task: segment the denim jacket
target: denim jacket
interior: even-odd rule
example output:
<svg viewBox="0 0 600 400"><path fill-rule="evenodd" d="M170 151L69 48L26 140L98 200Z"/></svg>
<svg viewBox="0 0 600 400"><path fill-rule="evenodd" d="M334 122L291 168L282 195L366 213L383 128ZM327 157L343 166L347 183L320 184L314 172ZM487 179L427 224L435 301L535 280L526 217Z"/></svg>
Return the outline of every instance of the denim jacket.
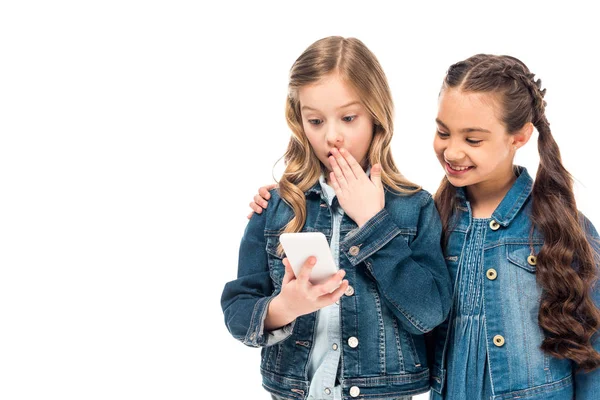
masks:
<svg viewBox="0 0 600 400"><path fill-rule="evenodd" d="M543 238L537 229L532 229L531 216L533 181L525 169L518 166L518 178L493 214L485 237L483 260L484 277L483 298L487 346L488 363L494 400L515 399L541 400L564 399L600 399L600 368L588 374L578 372L571 361L553 357L543 352L540 347L545 335L538 324L538 311L542 290L536 281L536 264L534 256L541 250ZM473 220L470 205L465 196L464 190L459 189L457 195L457 205L449 227L446 255L447 264L460 263L464 241ZM453 309L449 318L435 330L435 350L431 378L432 389L443 395L446 376L454 372L446 369L445 359L451 322L453 318ZM599 252L598 235L592 224L580 213L582 223L586 230L593 248ZM593 292L594 301L600 305L600 289L597 285ZM600 342L596 333L595 348L600 351Z"/></svg>
<svg viewBox="0 0 600 400"><path fill-rule="evenodd" d="M385 190L385 208L359 229L354 221L344 214L340 227L339 266L345 270L350 286L340 300L341 354L339 375L343 399L393 399L399 396L424 392L429 389L429 371L423 334L431 330L446 319L451 303L451 283L440 245L441 223L430 194L425 191L410 195L401 195ZM284 269L282 258L277 252L280 232L293 216L292 210L281 198L276 190L272 190L268 208L261 215L254 214L246 228L239 250L238 277L225 285L221 300L227 328L235 338L251 347L261 347L261 370L264 388L277 396L289 399L306 399L310 384L307 377L308 362L314 340L316 313L304 315L276 332L265 332L264 323L270 301L280 292ZM318 182L305 193L307 217L302 231L323 233L331 241L333 215Z"/></svg>

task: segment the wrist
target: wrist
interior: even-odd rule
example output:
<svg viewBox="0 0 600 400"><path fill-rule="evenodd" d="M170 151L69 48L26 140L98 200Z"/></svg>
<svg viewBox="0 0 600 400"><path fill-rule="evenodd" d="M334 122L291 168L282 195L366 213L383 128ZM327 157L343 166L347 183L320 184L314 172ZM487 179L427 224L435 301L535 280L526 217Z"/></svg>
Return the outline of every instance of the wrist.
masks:
<svg viewBox="0 0 600 400"><path fill-rule="evenodd" d="M280 293L271 300L268 307L267 316L265 322L265 329L269 330L273 330L278 329L290 323L295 320L297 316L294 315L286 304Z"/></svg>

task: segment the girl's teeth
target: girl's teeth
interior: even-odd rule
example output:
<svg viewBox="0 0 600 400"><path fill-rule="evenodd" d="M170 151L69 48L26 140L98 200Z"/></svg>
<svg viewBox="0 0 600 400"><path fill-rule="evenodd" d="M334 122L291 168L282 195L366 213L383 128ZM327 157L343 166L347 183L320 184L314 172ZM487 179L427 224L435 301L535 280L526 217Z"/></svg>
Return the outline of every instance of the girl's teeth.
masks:
<svg viewBox="0 0 600 400"><path fill-rule="evenodd" d="M467 169L471 167L461 167L451 166L451 168L458 171L462 171Z"/></svg>

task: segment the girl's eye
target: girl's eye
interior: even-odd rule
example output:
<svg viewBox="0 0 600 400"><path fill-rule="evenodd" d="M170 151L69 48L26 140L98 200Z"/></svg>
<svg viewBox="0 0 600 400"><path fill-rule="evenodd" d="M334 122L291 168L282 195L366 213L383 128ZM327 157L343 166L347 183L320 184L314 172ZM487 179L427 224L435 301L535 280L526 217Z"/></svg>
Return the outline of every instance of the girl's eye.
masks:
<svg viewBox="0 0 600 400"><path fill-rule="evenodd" d="M313 125L319 125L323 123L323 121L319 119L309 119L308 122Z"/></svg>
<svg viewBox="0 0 600 400"><path fill-rule="evenodd" d="M441 138L446 138L450 136L449 134L444 132L438 131L437 130L437 135Z"/></svg>
<svg viewBox="0 0 600 400"><path fill-rule="evenodd" d="M342 118L343 121L347 122L351 122L357 117L354 115L352 116L347 116Z"/></svg>
<svg viewBox="0 0 600 400"><path fill-rule="evenodd" d="M466 141L470 144L476 145L481 143L482 141L482 140L466 139Z"/></svg>

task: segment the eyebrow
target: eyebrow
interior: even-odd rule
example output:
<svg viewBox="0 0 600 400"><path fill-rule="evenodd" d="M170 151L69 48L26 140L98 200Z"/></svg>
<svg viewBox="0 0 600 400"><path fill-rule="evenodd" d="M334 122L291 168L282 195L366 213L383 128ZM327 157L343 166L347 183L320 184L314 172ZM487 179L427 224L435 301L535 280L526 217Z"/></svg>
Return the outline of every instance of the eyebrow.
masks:
<svg viewBox="0 0 600 400"><path fill-rule="evenodd" d="M341 109L349 107L353 105L360 104L362 103L359 101L353 101L351 102L346 104L342 106L338 107L338 109ZM318 111L318 110L309 106L304 105L301 109L303 110L307 109L306 110Z"/></svg>
<svg viewBox="0 0 600 400"><path fill-rule="evenodd" d="M467 128L464 128L459 130L459 132L463 133L482 132L487 133L491 133L491 131L480 127L471 127ZM445 124L440 120L437 117L435 121L445 129L449 131L450 131L446 124Z"/></svg>

